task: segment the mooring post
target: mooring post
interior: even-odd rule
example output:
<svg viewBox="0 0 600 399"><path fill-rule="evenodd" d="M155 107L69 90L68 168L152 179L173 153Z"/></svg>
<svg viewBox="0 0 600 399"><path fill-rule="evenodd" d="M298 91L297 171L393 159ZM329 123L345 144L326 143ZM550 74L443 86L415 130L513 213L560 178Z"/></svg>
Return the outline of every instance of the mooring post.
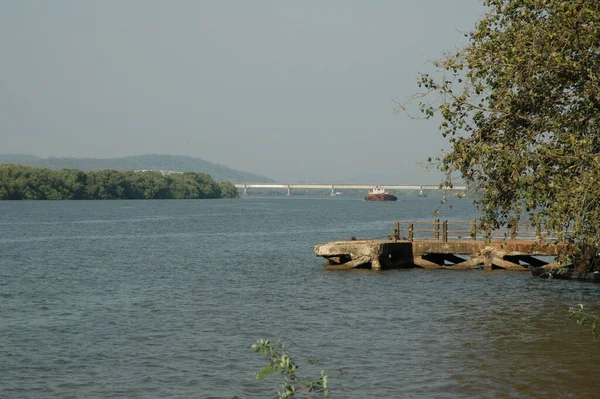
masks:
<svg viewBox="0 0 600 399"><path fill-rule="evenodd" d="M449 221L445 220L443 222L443 229L442 233L443 237L443 242L447 242L448 240L448 222Z"/></svg>
<svg viewBox="0 0 600 399"><path fill-rule="evenodd" d="M474 219L472 220L471 221L471 229L470 234L471 240L477 241L476 232L476 220Z"/></svg>
<svg viewBox="0 0 600 399"><path fill-rule="evenodd" d="M439 218L434 220L434 236L435 240L439 240L440 221L440 220Z"/></svg>
<svg viewBox="0 0 600 399"><path fill-rule="evenodd" d="M409 222L408 227L408 239L409 241L413 241L413 234L414 226L412 222Z"/></svg>

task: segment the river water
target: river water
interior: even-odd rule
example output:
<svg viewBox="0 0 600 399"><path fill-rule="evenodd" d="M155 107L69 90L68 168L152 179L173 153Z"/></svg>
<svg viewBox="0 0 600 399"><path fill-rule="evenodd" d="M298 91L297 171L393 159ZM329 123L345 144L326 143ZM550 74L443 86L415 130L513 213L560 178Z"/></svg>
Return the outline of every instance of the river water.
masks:
<svg viewBox="0 0 600 399"><path fill-rule="evenodd" d="M0 398L232 398L272 398L281 381L276 377L257 382L253 377L265 361L248 347L259 338L296 342L291 354L301 363L299 373L316 377L321 367L328 373L332 398L600 398L599 370L600 342L567 315L568 307L583 303L593 310L600 306L600 285L531 278L528 273L436 270L324 271L322 259L314 256L313 245L351 237L380 238L392 232L394 220L432 220L439 198L402 197L395 203L373 203L350 197L314 198L297 196L225 200L0 202ZM464 198L441 210L440 218L467 220L477 215L469 200ZM319 359L318 365L305 365L303 359Z"/></svg>

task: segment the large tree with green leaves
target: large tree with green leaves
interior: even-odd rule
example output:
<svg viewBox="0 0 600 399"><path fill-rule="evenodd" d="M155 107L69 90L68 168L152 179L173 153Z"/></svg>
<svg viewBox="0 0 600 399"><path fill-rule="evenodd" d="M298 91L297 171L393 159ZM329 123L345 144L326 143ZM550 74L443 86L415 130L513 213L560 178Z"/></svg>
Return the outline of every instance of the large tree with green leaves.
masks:
<svg viewBox="0 0 600 399"><path fill-rule="evenodd" d="M458 173L468 184L478 187L483 195L477 202L482 211L482 224L485 229L514 225L518 220L525 220L551 231L561 231L566 239L600 246L600 0L485 0L487 12L468 36L468 44L434 62L441 75L422 74L418 85L424 90L415 96L425 117L441 114L440 129L451 145L451 150L440 158L441 169L447 173L449 186Z"/></svg>

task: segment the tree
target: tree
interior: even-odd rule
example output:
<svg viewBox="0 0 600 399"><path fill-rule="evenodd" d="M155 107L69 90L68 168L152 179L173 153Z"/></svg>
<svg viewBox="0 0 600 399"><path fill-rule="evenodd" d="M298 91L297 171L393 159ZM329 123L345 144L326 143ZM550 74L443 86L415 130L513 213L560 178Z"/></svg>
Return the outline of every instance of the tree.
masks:
<svg viewBox="0 0 600 399"><path fill-rule="evenodd" d="M164 176L162 173L153 171L142 172L107 170L84 172L78 170L66 169L55 171L48 169L8 164L0 166L0 200L13 200L34 199L38 200L53 199L169 199L234 198L239 196L237 190L234 185L228 182L215 182L209 174L189 172Z"/></svg>
<svg viewBox="0 0 600 399"><path fill-rule="evenodd" d="M476 202L482 211L481 222L484 230L516 225L520 221L525 221L549 231L559 232L561 238L600 248L600 2L596 0L486 0L487 12L468 36L468 44L452 53L447 53L433 64L443 72L442 78L429 74L422 74L418 82L423 91L412 98L426 118L441 114L440 129L451 145L451 150L439 158L441 170L447 174L446 185L452 186L452 177L458 172L467 184L477 187L483 195Z"/></svg>
<svg viewBox="0 0 600 399"><path fill-rule="evenodd" d="M237 198L239 197L239 193L237 189L233 183L229 182L218 182L220 188L221 198Z"/></svg>

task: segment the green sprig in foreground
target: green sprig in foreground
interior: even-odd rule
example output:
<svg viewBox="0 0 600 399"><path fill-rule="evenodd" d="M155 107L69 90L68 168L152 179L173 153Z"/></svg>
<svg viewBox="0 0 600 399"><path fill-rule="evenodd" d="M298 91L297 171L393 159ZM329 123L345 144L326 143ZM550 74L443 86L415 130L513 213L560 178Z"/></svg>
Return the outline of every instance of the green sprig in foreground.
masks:
<svg viewBox="0 0 600 399"><path fill-rule="evenodd" d="M598 326L600 323L600 316L596 314L588 313L590 312L585 311L583 304L579 304L577 308L569 308L569 315L575 318L578 324L583 325L591 325L592 333L596 339L598 336Z"/></svg>
<svg viewBox="0 0 600 399"><path fill-rule="evenodd" d="M288 353L289 347L280 342L273 343L267 340L261 339L251 346L252 350L264 356L268 359L268 364L255 374L256 379L261 380L266 377L276 374L281 374L284 378L280 391L278 391L278 398L282 399L294 397L297 393L304 394L308 399L327 398L328 394L328 377L322 369L318 380L314 381L300 377L297 373L298 365ZM294 346L293 342L290 346Z"/></svg>

